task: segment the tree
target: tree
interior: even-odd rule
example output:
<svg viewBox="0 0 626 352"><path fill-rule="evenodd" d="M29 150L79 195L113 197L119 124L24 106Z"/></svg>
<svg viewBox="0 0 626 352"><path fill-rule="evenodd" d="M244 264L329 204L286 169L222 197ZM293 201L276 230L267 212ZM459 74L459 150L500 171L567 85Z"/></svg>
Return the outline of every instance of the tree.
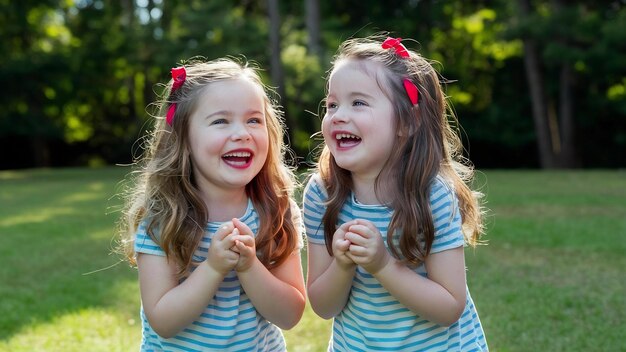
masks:
<svg viewBox="0 0 626 352"><path fill-rule="evenodd" d="M70 53L69 44L71 37L63 23L63 18L54 10L60 5L55 1L21 1L5 3L0 15L0 47L3 53L0 66L0 77L5 87L4 92L0 97L0 103L3 107L0 116L0 137L7 138L10 145L20 145L15 152L3 154L0 160L8 164L14 163L21 166L26 159L26 165L51 166L52 160L49 144L63 137L62 121L63 111L58 107L63 105L71 88L70 77L62 73L66 70L65 62ZM17 160L11 158L17 155Z"/></svg>
<svg viewBox="0 0 626 352"><path fill-rule="evenodd" d="M285 80L281 58L281 46L280 29L281 25L279 8L278 4L278 0L268 0L268 15L270 27L269 32L270 54L269 52L271 78L273 85L277 87L277 91L282 100L286 97ZM294 140L293 132L297 129L297 124L295 119L292 119L285 104L283 103L283 107L290 140Z"/></svg>
<svg viewBox="0 0 626 352"><path fill-rule="evenodd" d="M523 37L525 65L531 99L533 115L539 153L539 158L542 168L570 168L577 165L574 146L573 110L572 89L573 82L572 63L565 60L559 63L559 83L558 110L546 94L544 88L545 82L541 60L541 53L536 40L529 36ZM519 6L523 17L527 19L532 16L533 10L530 0L519 0ZM553 0L552 7L554 12L559 13L563 11L563 4L557 0ZM560 35L555 41L562 47L567 47L568 39Z"/></svg>
<svg viewBox="0 0 626 352"><path fill-rule="evenodd" d="M315 55L321 58L320 37L320 8L318 0L305 0L305 10L306 24L308 39L308 51L313 55Z"/></svg>
<svg viewBox="0 0 626 352"><path fill-rule="evenodd" d="M584 133L588 132L576 126L584 123L582 116L602 116L601 112L590 110L585 105L596 103L589 99L589 88L606 79L600 75L594 75L598 65L598 54L603 55L605 60L612 62L617 58L624 59L625 53L623 49L626 36L623 32L618 40L614 34L608 36L603 33L609 28L614 28L624 18L624 6L616 2L612 5L612 9L597 3L581 1L567 3L560 0L542 1L518 0L518 6L523 17L511 28L524 42L524 57L529 90L532 99L533 113L540 160L542 168L569 168L579 166L581 162L575 136L577 130ZM619 81L619 72L624 72L624 64L622 67L613 71ZM605 50L611 46L610 54ZM621 39L622 45L615 42Z"/></svg>

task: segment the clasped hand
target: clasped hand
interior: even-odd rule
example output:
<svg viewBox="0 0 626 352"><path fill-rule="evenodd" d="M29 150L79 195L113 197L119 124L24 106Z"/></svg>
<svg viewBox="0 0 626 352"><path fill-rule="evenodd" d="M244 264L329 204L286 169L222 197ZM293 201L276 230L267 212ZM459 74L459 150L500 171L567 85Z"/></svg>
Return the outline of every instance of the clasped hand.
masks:
<svg viewBox="0 0 626 352"><path fill-rule="evenodd" d="M358 265L362 267L371 274L375 274L385 266L390 260L390 255L385 246L380 232L373 223L367 220L357 219L343 224L337 229L333 237L333 254L338 264L345 269Z"/></svg>
<svg viewBox="0 0 626 352"><path fill-rule="evenodd" d="M218 229L212 239L208 252L207 262L209 266L223 275L234 269L239 272L245 271L251 267L256 257L255 238L250 228L244 223L235 217L232 221L224 224Z"/></svg>

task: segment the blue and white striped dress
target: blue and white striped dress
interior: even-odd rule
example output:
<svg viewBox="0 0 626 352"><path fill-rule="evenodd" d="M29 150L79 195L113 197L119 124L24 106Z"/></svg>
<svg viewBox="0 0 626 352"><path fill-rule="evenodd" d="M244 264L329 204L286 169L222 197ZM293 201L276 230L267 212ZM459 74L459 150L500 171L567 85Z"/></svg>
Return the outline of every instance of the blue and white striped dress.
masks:
<svg viewBox="0 0 626 352"><path fill-rule="evenodd" d="M332 335L328 351L484 351L488 349L481 324L471 297L467 289L466 306L460 319L449 327L439 325L417 315L398 302L375 278L358 265L346 307L334 318ZM461 219L456 197L448 185L438 176L431 186L430 198L435 230L435 238L430 253L435 253L464 246L464 240L461 230ZM324 204L327 198L327 194L318 175L314 175L307 185L304 194L304 221L308 240L311 245L324 245L324 235L321 220L326 208ZM387 229L392 215L392 209L382 205L366 205L358 203L352 194L346 201L339 214L339 225L354 219L366 219L373 222L381 233L386 244ZM423 264L414 270L425 277L429 276ZM393 239L397 244L398 238Z"/></svg>
<svg viewBox="0 0 626 352"><path fill-rule="evenodd" d="M282 351L286 350L284 338L279 328L268 321L259 314L242 288L234 270L227 274L215 295L200 317L174 337L166 339L157 335L149 324L142 307L141 312L143 335L141 351ZM135 252L155 255L166 256L163 251L145 232L145 227L141 226L136 235ZM205 260L207 256L212 237L222 223L214 222L209 222L206 233L194 255L194 260L199 261ZM249 199L245 214L240 218L252 231L256 235L259 224L258 215Z"/></svg>

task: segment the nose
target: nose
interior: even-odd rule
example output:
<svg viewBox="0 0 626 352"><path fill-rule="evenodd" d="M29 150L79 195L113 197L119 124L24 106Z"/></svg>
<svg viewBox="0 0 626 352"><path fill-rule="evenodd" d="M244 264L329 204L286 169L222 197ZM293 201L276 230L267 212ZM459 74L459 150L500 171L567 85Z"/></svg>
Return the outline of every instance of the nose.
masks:
<svg viewBox="0 0 626 352"><path fill-rule="evenodd" d="M251 135L245 125L241 124L234 124L234 130L231 136L231 139L235 141L246 141L251 139Z"/></svg>
<svg viewBox="0 0 626 352"><path fill-rule="evenodd" d="M346 108L340 106L335 109L332 113L327 113L327 116L332 124L339 124L348 122L349 118L349 115Z"/></svg>

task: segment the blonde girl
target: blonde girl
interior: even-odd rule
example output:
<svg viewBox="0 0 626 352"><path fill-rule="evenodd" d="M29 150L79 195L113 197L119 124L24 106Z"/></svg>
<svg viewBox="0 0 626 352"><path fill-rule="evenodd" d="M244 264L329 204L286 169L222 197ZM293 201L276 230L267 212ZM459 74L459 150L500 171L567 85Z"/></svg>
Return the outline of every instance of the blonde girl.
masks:
<svg viewBox="0 0 626 352"><path fill-rule="evenodd" d="M219 59L210 62L193 61L172 70L172 77L160 102L161 110L140 165L136 186L130 196L125 214L123 244L129 260L137 264L142 304L141 315L143 326L142 351L281 351L287 349L280 329L290 329L301 319L305 303L305 291L299 251L302 246L299 209L291 199L294 182L293 175L284 162L283 126L280 113L273 105L255 68L229 59Z"/></svg>

